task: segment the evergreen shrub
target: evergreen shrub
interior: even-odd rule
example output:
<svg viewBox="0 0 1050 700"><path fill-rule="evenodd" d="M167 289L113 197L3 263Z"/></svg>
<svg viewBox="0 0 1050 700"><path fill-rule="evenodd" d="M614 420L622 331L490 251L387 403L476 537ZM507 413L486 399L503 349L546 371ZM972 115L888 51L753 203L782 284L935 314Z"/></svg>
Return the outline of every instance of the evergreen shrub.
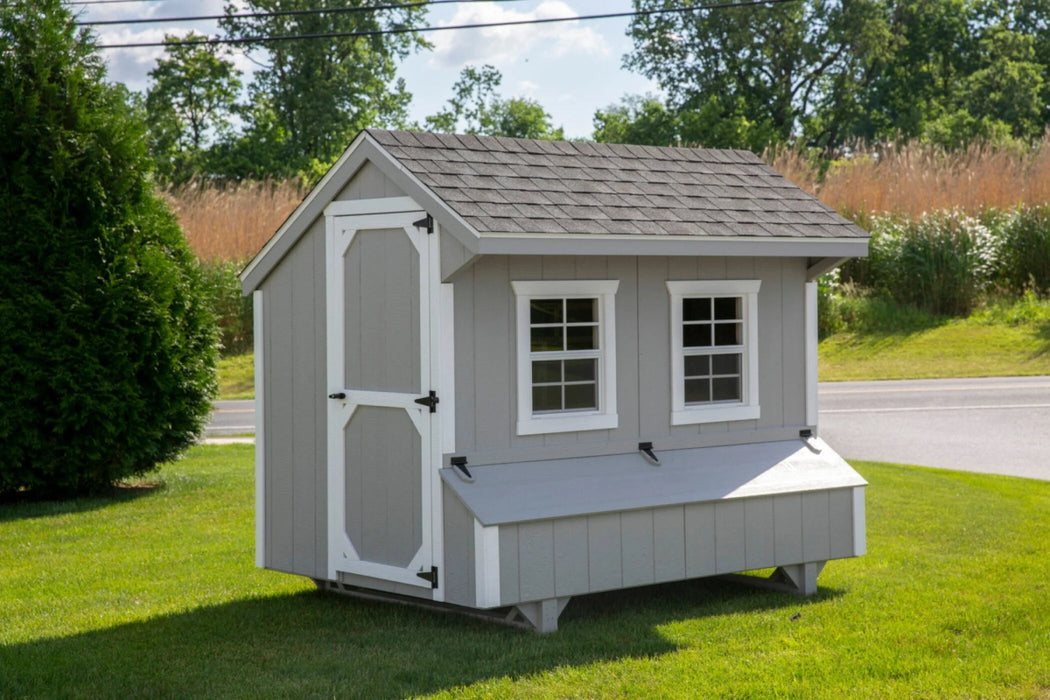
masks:
<svg viewBox="0 0 1050 700"><path fill-rule="evenodd" d="M215 329L198 267L171 212L152 193L143 126L130 109L124 91L108 84L90 34L78 33L69 12L56 0L17 0L0 5L0 259L0 494L27 490L49 495L82 494L146 472L195 443L207 418L215 388Z"/></svg>

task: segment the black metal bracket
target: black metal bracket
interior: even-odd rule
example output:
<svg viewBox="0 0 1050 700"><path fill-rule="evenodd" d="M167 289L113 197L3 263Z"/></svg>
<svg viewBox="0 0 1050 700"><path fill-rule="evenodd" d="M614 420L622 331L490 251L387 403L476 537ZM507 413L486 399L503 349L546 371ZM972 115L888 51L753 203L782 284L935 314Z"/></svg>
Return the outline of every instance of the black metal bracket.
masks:
<svg viewBox="0 0 1050 700"><path fill-rule="evenodd" d="M660 461L657 455L655 454L652 442L640 442L638 445L638 449L651 464L655 466L660 466Z"/></svg>
<svg viewBox="0 0 1050 700"><path fill-rule="evenodd" d="M429 407L429 413L435 413L437 405L440 401L435 390L430 390L427 396L421 397L414 400L415 403Z"/></svg>
<svg viewBox="0 0 1050 700"><path fill-rule="evenodd" d="M454 471L465 481L472 483L475 479L467 467L467 458L464 456L454 456L450 458L450 463Z"/></svg>
<svg viewBox="0 0 1050 700"><path fill-rule="evenodd" d="M437 589L438 585L438 567L433 565L429 571L421 571L416 574L418 577L431 583L431 588Z"/></svg>
<svg viewBox="0 0 1050 700"><path fill-rule="evenodd" d="M433 218L429 213L424 218L414 222L412 225L417 228L426 228L426 232L429 234L434 234L434 222Z"/></svg>

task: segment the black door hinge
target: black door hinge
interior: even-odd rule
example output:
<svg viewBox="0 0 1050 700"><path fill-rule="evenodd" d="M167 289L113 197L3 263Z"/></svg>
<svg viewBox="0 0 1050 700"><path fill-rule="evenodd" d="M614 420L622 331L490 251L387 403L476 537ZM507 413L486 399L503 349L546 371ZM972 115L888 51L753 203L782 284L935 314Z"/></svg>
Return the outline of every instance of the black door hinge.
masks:
<svg viewBox="0 0 1050 700"><path fill-rule="evenodd" d="M412 223L415 228L426 228L426 232L429 234L434 234L434 222L433 218L429 213L423 218Z"/></svg>
<svg viewBox="0 0 1050 700"><path fill-rule="evenodd" d="M436 391L431 390L427 396L421 397L414 400L415 403L429 407L429 413L435 413L438 402L439 404L439 399L437 396Z"/></svg>
<svg viewBox="0 0 1050 700"><path fill-rule="evenodd" d="M432 565L430 571L421 571L416 574L418 577L431 583L431 588L438 588L438 567Z"/></svg>

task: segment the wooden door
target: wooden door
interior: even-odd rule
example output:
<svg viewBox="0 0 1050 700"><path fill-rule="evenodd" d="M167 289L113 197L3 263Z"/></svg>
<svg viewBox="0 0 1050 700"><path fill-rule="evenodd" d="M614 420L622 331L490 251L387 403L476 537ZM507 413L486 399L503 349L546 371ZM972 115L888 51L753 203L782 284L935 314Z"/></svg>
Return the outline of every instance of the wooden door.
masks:
<svg viewBox="0 0 1050 700"><path fill-rule="evenodd" d="M431 305L436 302L436 236L429 234L426 226L415 226L427 214L417 210L328 217L326 246L328 362L328 507L329 577L337 581L340 571L424 588L437 588L433 541L437 475L433 473L440 463L438 424L430 391L437 388Z"/></svg>

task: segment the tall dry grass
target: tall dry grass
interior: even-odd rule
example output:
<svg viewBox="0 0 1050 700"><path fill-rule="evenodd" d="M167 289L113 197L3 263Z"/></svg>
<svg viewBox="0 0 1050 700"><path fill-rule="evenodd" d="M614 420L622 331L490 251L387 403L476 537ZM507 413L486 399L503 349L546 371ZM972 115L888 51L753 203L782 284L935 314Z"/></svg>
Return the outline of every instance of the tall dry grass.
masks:
<svg viewBox="0 0 1050 700"><path fill-rule="evenodd" d="M160 193L170 203L184 231L190 246L202 261L242 261L253 257L270 238L305 196L305 192L297 180L275 181L264 181L225 185L196 182L176 188L165 189Z"/></svg>
<svg viewBox="0 0 1050 700"><path fill-rule="evenodd" d="M862 147L854 149L849 157L833 162L822 180L816 165L797 151L784 149L766 152L765 159L780 173L834 209L853 214L893 213L917 217L929 212L955 208L974 215L987 208L1009 209L1022 204L1033 206L1050 203L1050 140L1050 135L1032 150L976 144L964 150L947 152L940 148L915 142L879 147Z"/></svg>

